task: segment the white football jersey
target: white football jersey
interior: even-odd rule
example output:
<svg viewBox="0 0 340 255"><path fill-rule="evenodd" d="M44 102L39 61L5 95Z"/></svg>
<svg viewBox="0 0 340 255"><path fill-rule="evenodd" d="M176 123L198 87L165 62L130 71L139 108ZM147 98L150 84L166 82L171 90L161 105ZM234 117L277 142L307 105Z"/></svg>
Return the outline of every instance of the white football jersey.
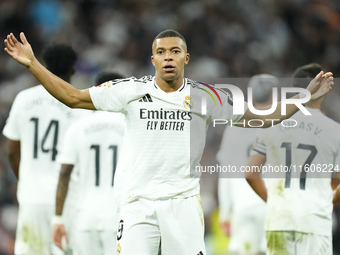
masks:
<svg viewBox="0 0 340 255"><path fill-rule="evenodd" d="M60 165L57 161L62 145L64 135L69 125L81 116L87 113L83 110L79 110L69 108L55 99L44 89L42 85L37 86L21 91L14 100L9 116L3 131L4 135L11 140L20 141L21 147L21 155L17 194L17 197L20 204L31 204L55 205L56 191L60 169Z"/></svg>
<svg viewBox="0 0 340 255"><path fill-rule="evenodd" d="M124 115L119 113L99 112L93 112L93 113L73 123L68 130L65 136L63 153L60 155L59 160L61 164L69 164L77 166L79 172L78 195L78 205L79 213L77 216L77 221L76 228L80 230L116 230L118 221L116 213L117 208L113 193L114 179L119 154L121 153L125 122Z"/></svg>
<svg viewBox="0 0 340 255"><path fill-rule="evenodd" d="M255 193L245 179L244 173L240 172L234 173L220 174L218 182L218 188L219 204L220 208L219 213L220 221L225 221L233 214L241 213L252 208L264 206L265 202ZM241 170L242 167L247 166L251 150L256 139L257 129L253 128L227 127L224 132L220 148L216 157L221 167L230 165L231 166L235 166L237 171Z"/></svg>
<svg viewBox="0 0 340 255"><path fill-rule="evenodd" d="M271 231L295 231L330 236L332 233L332 200L333 194L330 182L331 182L332 171L336 171L339 167L340 161L340 125L324 115L317 109L307 108L313 116L306 116L301 112L297 113L290 118L298 122L296 127L285 127L279 124L274 127L259 131L259 135L255 144L255 150L266 155L267 165L276 166L286 166L292 170L281 173L282 178L268 178L266 183L268 191L267 214L265 229ZM295 121L291 121L291 126L295 125ZM289 122L284 123L287 126Z"/></svg>
<svg viewBox="0 0 340 255"><path fill-rule="evenodd" d="M115 187L121 191L121 202L129 202L141 197L153 200L174 197L186 197L199 194L199 179L200 173L195 173L195 166L199 166L205 143L206 131L209 123L216 119L231 119L236 122L241 119L243 115L233 115L232 102L228 94L218 90L219 100L216 95L214 101L205 90L210 90L214 94L211 88L185 78L183 84L176 92L167 93L160 89L152 76L147 76L140 79L132 78L105 83L98 87L91 87L90 93L93 103L98 110L121 112L126 115L127 126L125 132L124 145L115 178ZM207 100L206 114L202 114L201 98L205 96Z"/></svg>

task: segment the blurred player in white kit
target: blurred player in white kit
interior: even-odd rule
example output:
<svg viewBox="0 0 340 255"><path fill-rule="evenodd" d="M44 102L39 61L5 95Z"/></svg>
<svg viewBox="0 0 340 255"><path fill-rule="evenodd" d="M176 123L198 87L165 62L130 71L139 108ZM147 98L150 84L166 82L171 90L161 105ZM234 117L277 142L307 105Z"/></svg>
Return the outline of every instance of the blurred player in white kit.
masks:
<svg viewBox="0 0 340 255"><path fill-rule="evenodd" d="M298 112L290 118L296 120L290 122L291 127L284 127L280 125L264 130L259 130L254 148L255 154L250 157L248 166L260 166L266 163L275 166L285 165L290 170L281 173L282 178L268 178L266 182L267 190L259 173L255 172L246 173L247 180L255 191L267 204L267 214L265 222L265 226L267 241L267 255L308 255L312 254L325 255L332 255L332 212L333 206L332 201L339 199L338 191L334 195L331 186L332 171L338 171L340 166L340 125L323 114L320 110L323 97L307 105L307 109L312 115L305 115L301 112ZM320 65L313 63L296 69L293 78L293 86L298 87L306 87L311 78L322 70ZM308 169L322 169L327 171L320 173L312 172Z"/></svg>
<svg viewBox="0 0 340 255"><path fill-rule="evenodd" d="M20 92L15 99L3 133L8 139L8 147L10 163L18 179L17 197L19 202L19 211L15 247L15 255L62 254L52 241L52 234L51 219L54 214L56 189L60 168L58 161L64 135L70 124L85 113L81 110L74 110L61 103L49 94L41 84ZM70 46L62 44L55 44L46 48L43 54L43 58L49 70L65 81L70 82L71 77L75 72L74 65L78 56Z"/></svg>
<svg viewBox="0 0 340 255"><path fill-rule="evenodd" d="M107 255L114 254L116 249L116 240L118 225L118 220L117 205L113 192L114 176L122 144L125 120L123 115L119 113L99 112L94 112L82 118L71 125L65 136L63 153L60 155L59 160L62 164L57 191L56 206L56 215L54 218L53 239L55 244L62 249L64 249L62 241L63 236L68 242L68 233L65 229L62 215L65 199L68 194L68 187L71 174L77 168L78 180L78 211L73 219L74 223L73 236L75 240L73 250L73 255L89 255L98 254ZM115 73L106 72L98 75L95 82L100 86L105 86L105 81L119 79L123 77Z"/></svg>
<svg viewBox="0 0 340 255"><path fill-rule="evenodd" d="M244 175L240 176L223 176L223 172L219 177L218 183L219 213L219 217L220 225L225 234L230 237L230 241L228 249L232 254L243 255L252 255L264 253L266 249L266 244L264 226L264 222L266 210L265 204L251 188L244 178ZM239 169L247 164L250 154L251 149L255 141L257 129L247 129L236 127L227 127L224 132L220 149L217 155L217 160L221 166L234 166ZM260 108L272 104L272 88L279 87L279 82L277 78L268 74L262 74L251 77L248 86L253 89L253 100L255 108Z"/></svg>

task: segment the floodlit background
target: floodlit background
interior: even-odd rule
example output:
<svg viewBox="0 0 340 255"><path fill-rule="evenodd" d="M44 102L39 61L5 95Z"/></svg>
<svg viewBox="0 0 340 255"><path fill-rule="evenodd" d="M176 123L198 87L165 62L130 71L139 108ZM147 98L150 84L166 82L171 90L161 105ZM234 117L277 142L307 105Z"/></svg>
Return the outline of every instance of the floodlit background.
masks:
<svg viewBox="0 0 340 255"><path fill-rule="evenodd" d="M186 38L191 59L186 69L186 77L196 80L227 77L246 78L259 73L268 73L280 77L290 77L296 67L313 62L318 62L328 71L333 71L335 78L340 76L340 0L268 0L246 1L201 0L195 1L174 0L170 1L132 0L1 0L0 5L0 38L5 39L6 35L12 31L17 37L23 31L39 59L43 47L52 42L61 42L71 44L78 54L77 72L71 83L78 88L86 88L93 85L95 76L101 71L106 70L118 71L124 75L139 77L155 73L150 61L152 40L162 30L170 28L177 30ZM16 199L16 180L11 170L6 157L5 140L1 134L0 141L0 254L12 254L18 205ZM0 126L2 130L15 95L21 90L38 84L34 77L1 50L0 55ZM206 220L206 238L208 254L228 254L227 247L228 240L220 231L217 220L218 216L217 189L216 179L202 178L202 197ZM207 148L202 161L207 164L214 164L224 126L210 130L207 139ZM325 114L340 122L340 86L337 81L332 93L326 96L324 109ZM334 240L335 254L339 254L339 248L337 224L335 219ZM340 208L335 207L335 212L340 213Z"/></svg>

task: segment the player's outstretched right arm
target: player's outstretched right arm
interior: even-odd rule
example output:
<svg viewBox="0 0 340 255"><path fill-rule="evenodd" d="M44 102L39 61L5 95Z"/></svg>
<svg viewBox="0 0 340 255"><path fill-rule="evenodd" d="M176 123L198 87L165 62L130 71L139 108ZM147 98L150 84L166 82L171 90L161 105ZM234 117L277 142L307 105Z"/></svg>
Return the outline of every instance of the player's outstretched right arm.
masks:
<svg viewBox="0 0 340 255"><path fill-rule="evenodd" d="M24 34L25 33L20 33L21 42L18 41L12 33L4 40L5 44L5 52L9 55L15 60L21 64L27 67L28 69L45 88L50 94L63 103L68 106L72 108L82 108L87 109L96 110L93 104L88 90L78 90L71 85L50 72L35 58L33 51Z"/></svg>
<svg viewBox="0 0 340 255"><path fill-rule="evenodd" d="M265 186L264 182L261 176L260 172L245 172L245 177L248 183L257 194L266 202L267 202L267 190ZM256 168L252 168L252 166L257 166L257 169L258 169L263 166L266 162L266 156L262 154L258 153L258 154L250 156L248 163L248 167L249 165L251 169L256 169Z"/></svg>

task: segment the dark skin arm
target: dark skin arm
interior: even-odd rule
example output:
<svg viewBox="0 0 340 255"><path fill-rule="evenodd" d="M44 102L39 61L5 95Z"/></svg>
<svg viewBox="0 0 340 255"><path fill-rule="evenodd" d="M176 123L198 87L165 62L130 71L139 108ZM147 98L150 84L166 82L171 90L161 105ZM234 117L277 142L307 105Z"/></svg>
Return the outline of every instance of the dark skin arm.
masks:
<svg viewBox="0 0 340 255"><path fill-rule="evenodd" d="M8 139L7 143L8 157L10 164L16 177L19 178L19 169L21 153L20 150L20 141L16 141L14 140Z"/></svg>
<svg viewBox="0 0 340 255"><path fill-rule="evenodd" d="M56 205L56 215L62 215L64 204L68 190L68 189L70 178L74 165L64 164L63 164L60 172L58 186L57 185Z"/></svg>
<svg viewBox="0 0 340 255"><path fill-rule="evenodd" d="M338 184L335 189L333 195L333 203L337 203L340 202L340 184ZM340 177L340 173L339 172L338 177ZM335 181L332 180L334 184ZM338 179L339 181L339 178Z"/></svg>
<svg viewBox="0 0 340 255"><path fill-rule="evenodd" d="M337 203L340 202L340 190L339 185L334 192L333 199L333 203Z"/></svg>
<svg viewBox="0 0 340 255"><path fill-rule="evenodd" d="M63 164L60 172L58 186L57 185L56 206L56 215L61 217L63 209L65 200L67 195L70 178L74 165L64 164ZM55 243L59 248L63 250L62 243L62 239L63 235L68 243L68 239L66 231L64 225L58 224L57 224L53 226L53 235L52 233L54 245Z"/></svg>
<svg viewBox="0 0 340 255"><path fill-rule="evenodd" d="M266 202L267 202L267 190L264 183L263 179L261 177L260 172L246 172L245 175L247 181L254 191ZM249 166L256 166L260 167L260 166L265 164L266 160L266 156L262 154L258 153L260 154L253 155L249 158L248 165Z"/></svg>

